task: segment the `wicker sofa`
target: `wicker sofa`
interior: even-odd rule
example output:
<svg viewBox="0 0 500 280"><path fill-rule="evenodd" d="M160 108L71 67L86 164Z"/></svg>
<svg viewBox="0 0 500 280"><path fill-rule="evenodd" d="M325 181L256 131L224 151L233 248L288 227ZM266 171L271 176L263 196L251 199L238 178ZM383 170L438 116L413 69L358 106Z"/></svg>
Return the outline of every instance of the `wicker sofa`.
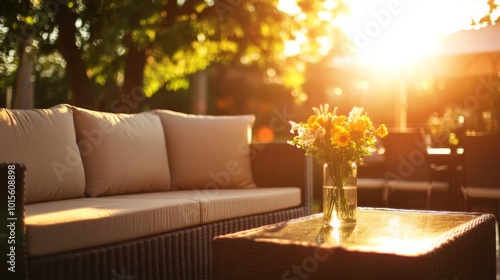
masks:
<svg viewBox="0 0 500 280"><path fill-rule="evenodd" d="M249 136L254 119L252 115L232 116L196 116L161 110L128 115L98 112L67 105L59 105L49 109L21 110L0 109L0 177L15 167L17 176L15 186L21 204L15 209L22 218L24 231L16 236L21 252L17 253L18 268L24 270L24 279L212 279L211 241L215 236L304 216L312 212L312 192L311 159L304 156L302 151L284 143L251 144ZM1 180L4 186L8 180Z"/></svg>

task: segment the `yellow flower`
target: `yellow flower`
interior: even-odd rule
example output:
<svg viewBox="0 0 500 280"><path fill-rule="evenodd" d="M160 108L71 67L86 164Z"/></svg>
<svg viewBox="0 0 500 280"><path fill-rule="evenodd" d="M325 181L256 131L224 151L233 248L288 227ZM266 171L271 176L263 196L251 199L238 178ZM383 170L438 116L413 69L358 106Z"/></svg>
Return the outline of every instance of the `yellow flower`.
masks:
<svg viewBox="0 0 500 280"><path fill-rule="evenodd" d="M377 128L376 133L377 135L382 138L386 136L388 133L388 131L385 125L383 124L382 124Z"/></svg>
<svg viewBox="0 0 500 280"><path fill-rule="evenodd" d="M363 132L370 129L373 126L370 120L367 115L361 115L363 116L359 116L356 120L349 123L351 131L359 131Z"/></svg>
<svg viewBox="0 0 500 280"><path fill-rule="evenodd" d="M328 116L324 115L313 115L308 118L307 124L312 130L314 132L323 127L323 129L326 125L328 118Z"/></svg>
<svg viewBox="0 0 500 280"><path fill-rule="evenodd" d="M345 117L347 116L341 115L339 116L337 116L332 119L332 125L335 129L335 127L343 126L347 118Z"/></svg>
<svg viewBox="0 0 500 280"><path fill-rule="evenodd" d="M315 123L316 119L316 115L312 115L308 118L307 123L309 125L311 125Z"/></svg>
<svg viewBox="0 0 500 280"><path fill-rule="evenodd" d="M312 129L313 133L318 129L320 128L320 126L316 121L316 115L311 115L308 119L307 121L307 125Z"/></svg>
<svg viewBox="0 0 500 280"><path fill-rule="evenodd" d="M316 121L320 126L325 127L326 123L327 123L328 117L327 115L319 115L321 116L317 116Z"/></svg>
<svg viewBox="0 0 500 280"><path fill-rule="evenodd" d="M348 116L336 114L337 108L330 112L328 110L330 105L326 104L312 110L316 113L309 117L306 123L298 123L290 122L292 126L291 132L299 134L292 139L294 140L287 143L306 150L306 154L311 154L321 162L341 162L345 163L354 162L358 162L362 164L364 156L369 155L375 148L376 136L383 137L387 135L387 128L382 124L376 130L367 114L363 114L363 108L354 107Z"/></svg>
<svg viewBox="0 0 500 280"><path fill-rule="evenodd" d="M351 136L349 132L345 130L335 130L332 139L332 144L337 144L342 147L344 147L348 146L351 139Z"/></svg>

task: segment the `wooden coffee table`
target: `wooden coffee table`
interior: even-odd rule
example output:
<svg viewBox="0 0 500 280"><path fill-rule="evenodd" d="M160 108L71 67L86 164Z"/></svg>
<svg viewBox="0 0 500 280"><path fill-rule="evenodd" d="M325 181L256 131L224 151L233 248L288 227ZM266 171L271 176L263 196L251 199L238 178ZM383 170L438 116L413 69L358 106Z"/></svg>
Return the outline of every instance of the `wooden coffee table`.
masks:
<svg viewBox="0 0 500 280"><path fill-rule="evenodd" d="M260 279L287 279L291 280L312 279L490 279L496 279L496 254L495 247L496 221L493 215L473 213L417 211L359 208L358 213L358 222L354 228L338 230L322 227L322 213L268 226L216 237L213 241L213 279Z"/></svg>

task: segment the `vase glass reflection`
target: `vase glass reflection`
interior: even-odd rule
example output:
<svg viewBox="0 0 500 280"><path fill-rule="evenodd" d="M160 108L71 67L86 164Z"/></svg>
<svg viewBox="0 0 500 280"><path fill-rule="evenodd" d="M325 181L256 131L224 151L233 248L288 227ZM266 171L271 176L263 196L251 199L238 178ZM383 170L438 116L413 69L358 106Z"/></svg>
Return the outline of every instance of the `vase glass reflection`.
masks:
<svg viewBox="0 0 500 280"><path fill-rule="evenodd" d="M356 163L333 162L335 163L325 163L323 166L323 220L325 225L336 228L355 226L356 222L357 198L357 186L356 182L357 178L357 167Z"/></svg>

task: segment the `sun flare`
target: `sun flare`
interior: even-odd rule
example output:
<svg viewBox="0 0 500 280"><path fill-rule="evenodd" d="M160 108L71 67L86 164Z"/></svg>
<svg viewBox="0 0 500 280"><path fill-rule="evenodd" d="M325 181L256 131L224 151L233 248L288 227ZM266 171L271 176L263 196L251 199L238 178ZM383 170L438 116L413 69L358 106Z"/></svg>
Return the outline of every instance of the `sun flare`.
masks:
<svg viewBox="0 0 500 280"><path fill-rule="evenodd" d="M333 26L340 28L350 40L344 47L347 51L341 55L340 61L345 60L352 61L379 68L387 68L409 64L431 54L435 51L438 40L443 36L462 30L472 28L471 24L473 20L477 21L489 12L489 7L486 0L442 0L438 1L428 0L413 1L409 0L343 0L350 10L350 14L339 14L334 17L332 12L337 6L337 0L324 1L324 11L319 12L318 17L329 22ZM322 47L318 51L323 55L327 54L333 46L334 38L309 38L307 30L301 30L294 40L286 42L284 53L285 57L299 55L307 46L309 41L316 40ZM297 4L297 0L278 0L278 9L300 20L307 16ZM490 16L494 19L498 18L500 11L496 11Z"/></svg>
<svg viewBox="0 0 500 280"><path fill-rule="evenodd" d="M403 0L399 1L393 0L364 1L356 0L344 0L350 7L352 13L348 16L349 20L343 19L342 27L347 36L352 40L354 55L357 62L380 68L405 65L418 60L434 52L436 44L440 37L464 29L471 29L472 19L478 20L488 12L488 6L486 1L468 0L449 0L433 1L427 0L417 1ZM498 16L498 12L492 16Z"/></svg>

